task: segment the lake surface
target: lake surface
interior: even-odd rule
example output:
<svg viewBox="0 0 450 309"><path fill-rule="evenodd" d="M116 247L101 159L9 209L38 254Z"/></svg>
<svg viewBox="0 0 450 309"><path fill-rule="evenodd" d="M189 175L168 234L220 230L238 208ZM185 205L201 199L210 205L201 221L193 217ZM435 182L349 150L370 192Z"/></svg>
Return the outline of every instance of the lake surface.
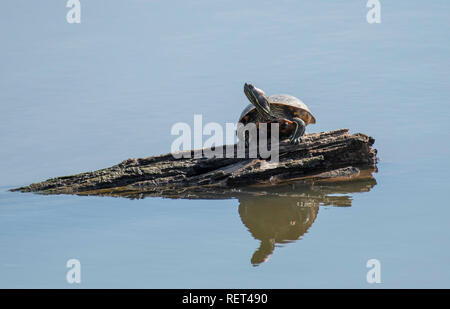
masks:
<svg viewBox="0 0 450 309"><path fill-rule="evenodd" d="M67 24L65 1L3 1L0 23L0 288L96 288L100 287L175 288L450 288L449 172L450 140L450 47L449 2L381 1L381 24L366 23L366 1L333 2L325 1L249 1L245 2L205 1L158 3L151 1L81 1L81 24ZM369 183L338 184L314 189L294 186L280 189L287 196L262 198L243 195L221 200L190 200L153 198L135 199L13 193L7 190L49 178L104 168L131 157L142 157L169 152L173 139L170 129L177 122L193 123L194 114L202 114L204 122L235 122L248 102L241 88L248 80L269 94L290 93L302 99L314 113L318 123L307 127L307 133L344 128L374 136L380 162ZM81 262L81 285L66 283L67 261L74 258ZM368 259L380 260L382 284L369 284L366 279Z"/></svg>

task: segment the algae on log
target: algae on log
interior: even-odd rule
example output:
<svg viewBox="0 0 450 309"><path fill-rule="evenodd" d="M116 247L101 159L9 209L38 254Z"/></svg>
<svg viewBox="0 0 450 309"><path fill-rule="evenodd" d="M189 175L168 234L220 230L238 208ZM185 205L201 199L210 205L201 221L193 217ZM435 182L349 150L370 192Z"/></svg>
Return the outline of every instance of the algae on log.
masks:
<svg viewBox="0 0 450 309"><path fill-rule="evenodd" d="M194 158L194 153L205 151L205 149L186 151L177 154L184 154L184 158L177 159L171 154L135 159L129 159L111 167L91 172L87 172L75 175L54 178L27 186L14 189L10 191L33 192L48 194L66 194L132 196L143 194L153 196L193 198L197 197L218 195L248 186L270 186L293 181L313 182L342 177L350 178L360 173L359 167L372 167L377 163L376 150L372 148L375 139L363 134L350 134L348 128L326 132L307 134L303 137L303 141L299 146L281 142L279 146L279 163L272 163L260 158L237 158L237 145L220 146L224 158ZM234 157L229 158L225 157L226 149L234 151Z"/></svg>

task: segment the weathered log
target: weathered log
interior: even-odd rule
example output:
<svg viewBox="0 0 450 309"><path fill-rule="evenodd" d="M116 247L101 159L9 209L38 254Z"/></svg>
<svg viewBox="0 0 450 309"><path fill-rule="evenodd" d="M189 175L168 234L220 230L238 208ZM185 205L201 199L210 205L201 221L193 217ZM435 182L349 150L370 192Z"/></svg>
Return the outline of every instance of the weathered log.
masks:
<svg viewBox="0 0 450 309"><path fill-rule="evenodd" d="M201 154L205 149L187 151L177 154L185 157L177 159L171 154L135 159L129 159L111 167L91 172L49 179L45 181L14 189L11 191L34 192L49 194L105 195L137 197L141 194L155 196L194 198L213 196L229 196L230 192L250 186L271 186L293 181L315 182L342 177L349 178L359 175L361 167L371 167L377 163L376 150L372 148L375 139L363 134L350 134L347 128L333 131L305 135L300 146L283 143L271 147L279 147L279 162L272 162L259 158L238 157L238 145L220 146L223 158L195 158L194 154ZM227 147L235 152L231 158L225 157Z"/></svg>

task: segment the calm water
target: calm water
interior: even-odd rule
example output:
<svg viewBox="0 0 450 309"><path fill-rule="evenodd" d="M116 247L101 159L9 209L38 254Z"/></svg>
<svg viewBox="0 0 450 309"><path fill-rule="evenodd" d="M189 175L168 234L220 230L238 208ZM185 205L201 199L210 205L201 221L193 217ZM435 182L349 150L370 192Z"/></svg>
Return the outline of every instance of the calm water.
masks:
<svg viewBox="0 0 450 309"><path fill-rule="evenodd" d="M81 24L67 24L65 1L3 1L0 24L0 287L75 287L66 283L66 261L76 257L82 264L82 287L222 288L377 287L450 287L449 165L450 30L448 18L450 2L381 1L382 23L370 25L366 21L366 1L309 1L255 2L195 1L159 4L154 1L82 1ZM53 177L111 166L129 157L140 157L169 152L172 139L169 128L178 121L193 123L193 114L202 114L204 122L234 122L247 102L241 88L248 80L269 93L292 93L308 103L318 122L306 129L309 133L345 127L374 136L381 161L373 181L316 188L289 187L268 198L241 196L220 200L129 199L105 197L50 196L10 193L8 189ZM380 259L382 284L372 286L366 282L367 259Z"/></svg>

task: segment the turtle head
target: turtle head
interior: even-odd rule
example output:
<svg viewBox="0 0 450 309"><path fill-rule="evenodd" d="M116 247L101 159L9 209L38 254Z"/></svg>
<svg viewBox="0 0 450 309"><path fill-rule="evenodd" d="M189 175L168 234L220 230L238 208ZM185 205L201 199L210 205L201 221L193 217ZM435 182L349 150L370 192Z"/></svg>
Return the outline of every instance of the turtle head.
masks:
<svg viewBox="0 0 450 309"><path fill-rule="evenodd" d="M249 83L245 83L244 86L244 92L247 97L249 100L255 107L260 114L265 117L270 119L274 117L270 109L270 104L267 97L264 92L264 91L255 87L251 84Z"/></svg>

